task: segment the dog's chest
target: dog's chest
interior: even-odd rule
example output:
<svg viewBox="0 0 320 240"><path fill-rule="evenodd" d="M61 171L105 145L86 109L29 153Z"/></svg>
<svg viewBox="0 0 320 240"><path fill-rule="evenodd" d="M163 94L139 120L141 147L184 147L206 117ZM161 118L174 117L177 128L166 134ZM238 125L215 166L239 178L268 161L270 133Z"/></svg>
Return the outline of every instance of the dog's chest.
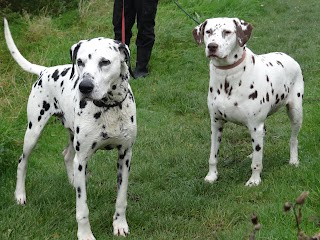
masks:
<svg viewBox="0 0 320 240"><path fill-rule="evenodd" d="M135 107L134 103L129 101L125 101L121 107L118 106L110 108L105 108L95 107L92 102L88 102L85 108L79 109L75 114L75 130L78 138L82 141L91 143L95 142L99 143L99 148L104 147L107 145L118 145L125 142L129 142L134 141L136 134L136 116Z"/></svg>

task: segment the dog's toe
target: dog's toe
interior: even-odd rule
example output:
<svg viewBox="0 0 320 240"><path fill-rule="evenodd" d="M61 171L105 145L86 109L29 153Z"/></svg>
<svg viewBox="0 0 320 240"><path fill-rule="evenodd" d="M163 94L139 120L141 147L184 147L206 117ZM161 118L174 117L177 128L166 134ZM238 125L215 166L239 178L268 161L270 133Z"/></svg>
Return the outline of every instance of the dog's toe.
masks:
<svg viewBox="0 0 320 240"><path fill-rule="evenodd" d="M113 234L116 236L121 236L126 237L129 233L129 228L127 223L126 220L124 220L116 219L115 221L114 219L113 226Z"/></svg>
<svg viewBox="0 0 320 240"><path fill-rule="evenodd" d="M247 182L245 185L249 187L256 186L258 186L261 182L261 178L259 177L251 177Z"/></svg>

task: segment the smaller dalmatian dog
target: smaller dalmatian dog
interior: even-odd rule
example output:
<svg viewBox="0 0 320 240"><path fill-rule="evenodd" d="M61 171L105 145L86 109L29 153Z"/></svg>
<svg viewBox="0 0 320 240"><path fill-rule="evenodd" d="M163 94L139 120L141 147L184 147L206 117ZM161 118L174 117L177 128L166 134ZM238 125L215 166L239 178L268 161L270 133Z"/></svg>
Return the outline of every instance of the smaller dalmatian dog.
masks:
<svg viewBox="0 0 320 240"><path fill-rule="evenodd" d="M70 137L69 144L63 153L69 180L76 189L76 217L78 224L77 239L86 240L96 239L92 233L89 221L89 210L87 205L86 182L87 163L92 155L99 149L118 149L117 177L118 189L115 211L113 218L113 231L114 235L126 236L129 232L126 216L128 177L129 177L132 148L136 138L136 108L134 98L129 84L130 54L128 47L123 43L110 39L101 37L88 40L82 40L72 46L70 51L72 64L50 67L45 67L30 63L21 55L12 38L6 18L4 22L6 42L13 57L24 70L38 75L39 77L32 87L27 106L28 124L24 139L23 152L19 160L15 196L17 203L22 205L26 204L25 182L27 161L45 125L52 115L59 117L64 127L68 129Z"/></svg>
<svg viewBox="0 0 320 240"><path fill-rule="evenodd" d="M302 102L304 91L304 82L302 72L298 63L286 54L278 52L261 55L257 55L245 46L251 35L252 25L236 18L212 18L205 21L193 29L194 40L199 44L204 43L206 56L210 59L210 79L208 95L208 105L211 121L211 149L209 161L209 171L204 180L211 183L217 180L218 175L217 166L219 149L224 123L228 121L247 126L251 134L253 151L252 156L252 174L245 186L259 185L261 180L264 134L264 123L267 117L275 112L285 104L291 122L292 130L290 142L290 164L298 166L298 142L297 137L302 124Z"/></svg>

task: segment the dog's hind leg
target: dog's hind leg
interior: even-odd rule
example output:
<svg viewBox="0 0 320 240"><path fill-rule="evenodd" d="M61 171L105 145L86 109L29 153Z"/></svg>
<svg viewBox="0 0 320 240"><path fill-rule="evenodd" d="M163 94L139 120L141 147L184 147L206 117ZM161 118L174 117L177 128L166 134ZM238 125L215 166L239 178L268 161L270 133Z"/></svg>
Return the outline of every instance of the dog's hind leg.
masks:
<svg viewBox="0 0 320 240"><path fill-rule="evenodd" d="M27 129L25 135L24 139L23 152L19 160L17 171L17 179L15 192L15 196L17 203L22 205L26 204L26 200L25 181L26 177L27 165L29 157L39 138L45 124L46 123L42 122L43 125L35 124L33 126L32 121L29 121L29 124Z"/></svg>
<svg viewBox="0 0 320 240"><path fill-rule="evenodd" d="M132 154L132 147L126 148L122 146L118 146L119 154L117 167L118 169L117 180L118 188L115 213L113 217L113 234L117 236L125 236L129 234L129 229L126 218L127 196L128 180L130 171L130 167Z"/></svg>
<svg viewBox="0 0 320 240"><path fill-rule="evenodd" d="M74 183L74 176L73 165L73 161L75 154L74 146L73 145L74 135L72 131L70 129L69 136L69 141L68 146L64 149L63 154L66 168L68 176L69 181L72 186Z"/></svg>
<svg viewBox="0 0 320 240"><path fill-rule="evenodd" d="M298 156L298 141L297 137L299 133L302 123L303 116L302 101L304 91L302 77L300 82L296 82L293 88L290 93L291 94L290 99L287 104L286 106L288 115L291 122L291 127L292 129L290 141L290 159L289 164L296 165L297 167L299 163Z"/></svg>

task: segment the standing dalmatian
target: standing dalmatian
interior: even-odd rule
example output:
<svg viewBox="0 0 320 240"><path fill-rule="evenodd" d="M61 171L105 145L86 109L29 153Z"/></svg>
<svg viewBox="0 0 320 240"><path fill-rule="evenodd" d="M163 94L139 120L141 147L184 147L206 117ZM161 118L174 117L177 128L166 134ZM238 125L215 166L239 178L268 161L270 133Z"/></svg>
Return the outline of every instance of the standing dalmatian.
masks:
<svg viewBox="0 0 320 240"><path fill-rule="evenodd" d="M291 121L292 130L290 142L290 164L298 166L298 142L297 137L301 127L303 114L302 103L304 91L304 83L302 73L299 64L286 54L278 52L261 55L254 54L245 44L249 40L253 28L250 24L236 18L212 18L205 21L193 29L193 36L198 44L204 43L206 56L210 59L210 79L208 95L208 104L211 120L211 149L209 161L209 171L205 179L208 183L214 182L218 176L217 166L219 149L224 123L228 121L247 126L251 134L253 151L251 168L252 174L246 185L251 186L260 184L261 179L264 133L264 123L267 117L275 112L282 106L286 106L288 115Z"/></svg>
<svg viewBox="0 0 320 240"><path fill-rule="evenodd" d="M99 149L118 149L118 172L117 177L118 191L113 222L113 231L114 235L126 236L129 232L126 216L128 177L129 177L132 148L136 138L136 108L134 98L128 81L130 76L129 71L130 52L127 46L117 41L101 37L88 40L83 40L72 46L70 51L73 64L50 67L41 66L28 62L20 53L13 41L6 19L4 19L5 35L8 47L13 57L24 70L38 75L39 77L32 87L27 106L28 124L24 139L23 152L19 160L17 172L17 181L15 195L17 202L22 205L26 204L25 178L28 159L46 123L52 115L59 117L64 127L68 129L70 136L69 144L63 153L68 176L76 191L76 217L78 224L78 239L85 240L96 239L92 233L89 221L89 210L87 205L86 182L86 172L88 160Z"/></svg>

